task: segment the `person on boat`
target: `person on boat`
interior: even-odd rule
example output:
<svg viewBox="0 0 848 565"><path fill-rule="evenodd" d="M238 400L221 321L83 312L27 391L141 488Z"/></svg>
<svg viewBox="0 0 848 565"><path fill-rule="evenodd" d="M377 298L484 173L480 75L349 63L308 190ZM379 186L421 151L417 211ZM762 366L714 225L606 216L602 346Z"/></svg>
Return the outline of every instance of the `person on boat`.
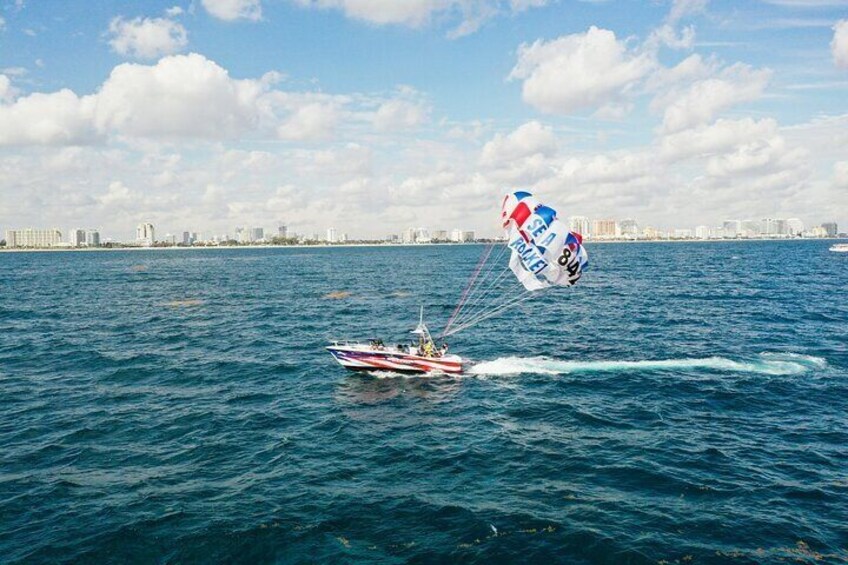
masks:
<svg viewBox="0 0 848 565"><path fill-rule="evenodd" d="M423 350L424 356L429 357L433 357L435 353L435 349L433 344L432 341L426 341L423 347Z"/></svg>
<svg viewBox="0 0 848 565"><path fill-rule="evenodd" d="M444 341L440 350L440 356L442 357L446 355L448 350L448 344L445 342Z"/></svg>

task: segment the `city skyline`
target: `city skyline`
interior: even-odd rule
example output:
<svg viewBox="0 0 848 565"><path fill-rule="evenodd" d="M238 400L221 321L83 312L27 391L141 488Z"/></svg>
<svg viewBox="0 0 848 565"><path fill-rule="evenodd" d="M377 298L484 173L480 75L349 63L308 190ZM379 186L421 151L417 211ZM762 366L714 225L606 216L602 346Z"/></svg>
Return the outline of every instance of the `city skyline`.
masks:
<svg viewBox="0 0 848 565"><path fill-rule="evenodd" d="M181 235L169 232L157 237L155 225L147 221L136 225L134 240L116 240L109 237L103 238L97 229L69 229L66 236L57 228L27 228L5 231L5 246L9 248L20 247L66 248L97 247L108 245L151 247L161 245L174 246L287 243L316 243L339 244L372 241L391 243L460 243L503 239L504 235L480 234L472 230L422 227L408 227L400 233L390 233L380 237L356 237L330 226L323 232L300 233L284 223L278 223L275 229L266 230L262 226L236 227L233 233L215 234L184 230ZM718 226L698 225L694 227L660 227L649 224L641 224L637 218L590 218L586 216L570 216L563 219L569 230L579 233L588 241L689 239L710 240L778 238L831 238L845 236L835 221L808 225L798 218L726 219Z"/></svg>
<svg viewBox="0 0 848 565"><path fill-rule="evenodd" d="M0 144L0 230L29 226L93 226L117 239L131 238L133 226L148 221L177 237L187 228L222 233L239 225L272 225L281 218L314 231L334 225L339 232L377 238L415 224L462 225L479 233L496 233L499 198L512 189L525 188L555 205L562 216L637 217L646 225L716 225L730 217L798 217L808 224L832 221L848 226L848 22L843 1L801 2L762 0L741 5L713 0L673 0L629 5L624 18L617 2L458 0L388 4L380 3L238 0L156 1L135 5L105 2L82 6L16 1L0 7Z"/></svg>

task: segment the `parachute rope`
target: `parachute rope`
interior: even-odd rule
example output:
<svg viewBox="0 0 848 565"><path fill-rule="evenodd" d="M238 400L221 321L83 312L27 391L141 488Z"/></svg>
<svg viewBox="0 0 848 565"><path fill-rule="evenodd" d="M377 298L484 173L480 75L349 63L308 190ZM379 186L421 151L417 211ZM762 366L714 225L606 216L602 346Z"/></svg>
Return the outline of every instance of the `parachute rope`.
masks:
<svg viewBox="0 0 848 565"><path fill-rule="evenodd" d="M487 247L482 255L472 276L469 280L464 290L462 295L446 325L445 329L442 335L444 337L452 325L454 320L461 311L468 296L468 295L481 271L490 256L495 244L491 243Z"/></svg>
<svg viewBox="0 0 848 565"><path fill-rule="evenodd" d="M468 300L465 307L455 322L458 325L477 314L477 307L486 305L485 299L490 296L492 292L498 290L500 284L511 271L507 265L491 282L478 285L477 290L483 290ZM502 250L489 270L490 276L497 272L497 265L503 253L504 246Z"/></svg>
<svg viewBox="0 0 848 565"><path fill-rule="evenodd" d="M451 331L444 335L449 336L479 323L532 298L537 295L533 291L525 290L522 294L492 309L484 311L460 325L456 325Z"/></svg>

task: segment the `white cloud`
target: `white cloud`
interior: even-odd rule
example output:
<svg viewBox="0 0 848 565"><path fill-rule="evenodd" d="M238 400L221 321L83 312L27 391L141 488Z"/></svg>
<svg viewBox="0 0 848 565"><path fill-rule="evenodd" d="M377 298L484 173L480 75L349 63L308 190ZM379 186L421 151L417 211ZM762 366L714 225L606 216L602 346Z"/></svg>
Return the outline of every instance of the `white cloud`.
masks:
<svg viewBox="0 0 848 565"><path fill-rule="evenodd" d="M668 16L669 23L675 23L681 19L704 11L710 0L673 0L672 7Z"/></svg>
<svg viewBox="0 0 848 565"><path fill-rule="evenodd" d="M428 108L421 102L400 98L395 98L382 103L374 115L373 122L376 129L380 131L391 131L412 128L421 125L427 120L428 112Z"/></svg>
<svg viewBox="0 0 848 565"><path fill-rule="evenodd" d="M837 22L833 27L834 33L833 39L830 45L834 61L837 66L841 68L848 68L848 19L844 19Z"/></svg>
<svg viewBox="0 0 848 565"><path fill-rule="evenodd" d="M325 9L338 9L344 12L346 16L378 24L401 24L414 27L420 26L428 21L432 13L449 7L453 2L442 0L405 0L401 2L393 0L296 0L300 5Z"/></svg>
<svg viewBox="0 0 848 565"><path fill-rule="evenodd" d="M713 177L730 177L737 179L744 175L749 176L794 169L808 153L801 148L790 150L782 136L777 135L759 139L738 146L732 153L714 156L707 161L706 172Z"/></svg>
<svg viewBox="0 0 848 565"><path fill-rule="evenodd" d="M460 22L450 33L450 37L460 37L476 31L483 22L502 13L517 13L531 8L545 6L549 0L324 0L293 0L300 6L312 8L341 10L347 17L379 25L401 25L416 28L426 25L438 15L453 22L458 15Z"/></svg>
<svg viewBox="0 0 848 565"><path fill-rule="evenodd" d="M688 26L682 29L678 32L673 26L666 24L653 31L646 42L646 46L655 48L656 46L663 45L673 49L690 49L694 46L695 40L695 30L693 26Z"/></svg>
<svg viewBox="0 0 848 565"><path fill-rule="evenodd" d="M716 75L674 88L656 97L650 106L655 110L662 109L664 113L662 129L668 133L707 123L724 110L738 104L755 100L761 96L771 77L771 71L767 69L755 69L740 62L723 69Z"/></svg>
<svg viewBox="0 0 848 565"><path fill-rule="evenodd" d="M184 12L183 8L179 6L174 6L166 9L165 12L166 16L173 18L182 15Z"/></svg>
<svg viewBox="0 0 848 565"><path fill-rule="evenodd" d="M97 95L98 102L95 123L99 131L142 137L149 136L211 138L232 137L257 126L260 115L259 98L268 86L259 80L237 80L230 78L226 70L199 54L167 56L154 65L123 64L115 67Z"/></svg>
<svg viewBox="0 0 848 565"><path fill-rule="evenodd" d="M659 154L663 159L672 162L693 157L708 157L729 152L740 145L777 135L778 125L776 121L772 119L755 120L750 117L738 120L731 120L721 119L710 125L704 125L663 136L659 142Z"/></svg>
<svg viewBox="0 0 848 565"><path fill-rule="evenodd" d="M177 52L185 48L188 42L186 29L179 23L167 18L144 18L138 17L131 20L127 20L121 17L116 17L110 22L109 33L111 37L109 43L113 50L120 55L141 59L152 59Z"/></svg>
<svg viewBox="0 0 848 565"><path fill-rule="evenodd" d="M507 135L499 133L495 135L493 139L484 145L481 155L481 162L487 166L498 167L511 161L536 155L550 156L556 151L557 145L556 137L550 127L545 126L537 121L531 121L522 125Z"/></svg>
<svg viewBox="0 0 848 565"><path fill-rule="evenodd" d="M656 63L651 55L630 50L624 41L617 40L614 32L592 26L586 33L564 36L548 42L539 40L529 45L520 45L517 63L508 78L523 80L522 93L524 101L544 112L555 114L571 114L578 110L602 106L627 92L655 68Z"/></svg>
<svg viewBox="0 0 848 565"><path fill-rule="evenodd" d="M307 141L314 141L327 139L331 137L340 120L340 113L336 104L315 102L306 104L297 109L288 120L278 127L278 135L281 139Z"/></svg>
<svg viewBox="0 0 848 565"><path fill-rule="evenodd" d="M35 93L19 98L10 104L0 105L0 144L65 144L84 143L109 134L144 137L186 137L219 139L234 136L257 126L262 112L261 97L268 87L262 80L237 80L230 78L226 70L201 55L190 54L165 57L152 66L127 63L116 66L96 94L80 97L67 89L52 93Z"/></svg>
<svg viewBox="0 0 848 565"><path fill-rule="evenodd" d="M118 206L122 207L132 205L136 199L136 195L126 186L120 181L112 181L109 185L105 193L96 198L101 205L108 207L114 207Z"/></svg>
<svg viewBox="0 0 848 565"><path fill-rule="evenodd" d="M0 18L0 32L4 31L6 27L6 23L4 18L1 15Z"/></svg>
<svg viewBox="0 0 848 565"><path fill-rule="evenodd" d="M3 74L7 76L21 77L27 74L28 70L24 67L8 67L0 70L0 74Z"/></svg>
<svg viewBox="0 0 848 565"><path fill-rule="evenodd" d="M216 18L227 21L231 21L242 19L253 21L261 20L262 16L262 8L260 0L202 0L202 4L209 14Z"/></svg>
<svg viewBox="0 0 848 565"><path fill-rule="evenodd" d="M0 75L0 145L81 144L119 139L133 144L190 139L209 141L276 138L292 141L327 141L341 138L360 139L364 135L390 136L394 132L417 127L428 122L430 109L426 97L409 87L400 87L388 98L383 95L333 95L316 92L288 92L275 87L283 78L279 73L270 72L257 79L235 79L221 66L199 54L165 56L154 64L126 63L117 66L94 94L79 95L67 89L51 93L35 93L19 97L8 76Z"/></svg>
<svg viewBox="0 0 848 565"><path fill-rule="evenodd" d="M67 88L56 92L47 94L35 93L22 97L7 105L0 105L0 145L60 144L86 143L97 137L93 124L93 117L97 101L91 96L81 98Z"/></svg>
<svg viewBox="0 0 848 565"><path fill-rule="evenodd" d="M841 161L834 164L834 169L833 180L836 187L844 189L848 189L848 161Z"/></svg>
<svg viewBox="0 0 848 565"><path fill-rule="evenodd" d="M8 102L14 99L17 94L17 90L12 87L10 78L4 74L0 74L0 102Z"/></svg>

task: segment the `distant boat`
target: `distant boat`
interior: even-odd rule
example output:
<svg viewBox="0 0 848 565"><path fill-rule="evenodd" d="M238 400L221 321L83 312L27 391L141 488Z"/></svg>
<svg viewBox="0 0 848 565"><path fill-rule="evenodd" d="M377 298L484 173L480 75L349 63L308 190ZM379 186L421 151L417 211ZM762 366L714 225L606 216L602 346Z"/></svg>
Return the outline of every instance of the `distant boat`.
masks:
<svg viewBox="0 0 848 565"><path fill-rule="evenodd" d="M835 244L830 247L829 250L833 252L848 252L848 243L841 243L839 244Z"/></svg>

